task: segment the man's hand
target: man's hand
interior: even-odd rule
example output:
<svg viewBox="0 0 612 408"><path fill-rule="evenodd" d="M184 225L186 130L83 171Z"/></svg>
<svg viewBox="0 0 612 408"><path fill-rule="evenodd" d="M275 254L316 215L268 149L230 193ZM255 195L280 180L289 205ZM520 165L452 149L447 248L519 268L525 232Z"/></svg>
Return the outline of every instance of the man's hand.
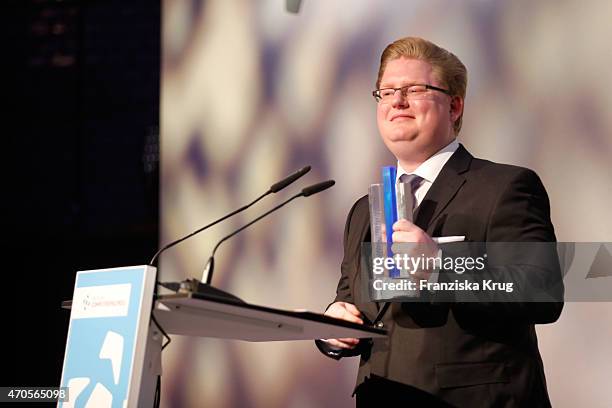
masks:
<svg viewBox="0 0 612 408"><path fill-rule="evenodd" d="M408 220L402 219L393 224L393 233L392 237L394 243L409 243L415 245L405 246L411 249L407 254L411 257L420 257L423 255L425 258L438 256L439 247L426 232ZM423 269L415 271L413 275L416 279L421 279L428 280L433 270L421 268ZM407 248L399 248L403 249Z"/></svg>
<svg viewBox="0 0 612 408"><path fill-rule="evenodd" d="M329 307L323 315L360 324L363 324L363 320L360 318L361 312L353 304L345 302L336 302L329 306ZM332 346L344 349L352 349L356 347L359 342L359 339L353 338L343 338L339 339L325 339L324 341Z"/></svg>

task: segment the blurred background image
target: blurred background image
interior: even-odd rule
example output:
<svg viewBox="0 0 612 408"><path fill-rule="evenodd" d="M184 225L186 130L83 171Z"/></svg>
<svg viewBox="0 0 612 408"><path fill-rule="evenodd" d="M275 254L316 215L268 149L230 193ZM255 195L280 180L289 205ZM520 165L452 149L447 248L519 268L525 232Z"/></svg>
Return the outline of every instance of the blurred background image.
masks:
<svg viewBox="0 0 612 408"><path fill-rule="evenodd" d="M612 7L606 1L549 1L527 2L481 1L303 1L299 14L288 14L283 1L166 1L162 3L161 144L161 242L167 242L255 198L274 181L309 163L315 169L296 185L162 256L163 278L177 280L190 276L199 277L215 242L306 184L329 178L337 180L335 188L309 199L297 201L223 245L218 252L214 285L254 303L289 309L298 308L320 311L334 298L342 252L342 233L349 208L379 178L380 166L396 164L379 139L375 119L374 87L380 55L387 44L404 36L423 36L456 54L469 69L464 124L459 139L475 156L536 169L549 192L557 235L560 241L610 241L612 222L606 210L612 191L608 178L612 148L612 99L605 85L611 80L612 48L610 44ZM226 406L350 406L358 358L334 362L320 355L311 342L252 344L239 342L182 338L165 351L164 398L171 404ZM553 405L570 407L581 403L601 407L611 404L604 382L612 366L606 344L612 335L612 309L609 304L572 304L567 304L559 323L537 327Z"/></svg>

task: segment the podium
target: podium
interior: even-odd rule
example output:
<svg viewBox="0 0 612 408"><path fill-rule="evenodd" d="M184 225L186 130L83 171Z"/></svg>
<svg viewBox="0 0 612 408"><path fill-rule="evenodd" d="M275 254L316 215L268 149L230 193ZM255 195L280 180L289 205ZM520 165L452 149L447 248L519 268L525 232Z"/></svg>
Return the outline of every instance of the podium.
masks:
<svg viewBox="0 0 612 408"><path fill-rule="evenodd" d="M150 266L129 267L77 272L73 301L64 303L64 307L72 309L61 382L61 387L69 387L69 401L57 404L61 407L151 407L154 403L157 379L161 374L161 359L163 334L159 327L168 335L221 338L256 342L273 341L312 340L320 338L369 338L386 336L385 330L336 319L304 310L285 310L250 304L232 296L224 296L219 290L203 291L184 290L177 293L158 296L154 303L155 268Z"/></svg>

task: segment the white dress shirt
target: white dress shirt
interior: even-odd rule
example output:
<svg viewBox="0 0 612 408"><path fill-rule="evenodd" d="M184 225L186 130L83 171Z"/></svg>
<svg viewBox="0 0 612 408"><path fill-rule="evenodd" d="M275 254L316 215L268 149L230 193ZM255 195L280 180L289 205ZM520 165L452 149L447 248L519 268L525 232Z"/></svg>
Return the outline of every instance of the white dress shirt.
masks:
<svg viewBox="0 0 612 408"><path fill-rule="evenodd" d="M458 148L459 144L455 138L453 141L433 155L428 159L417 167L413 172L409 173L404 170L398 160L396 183L399 182L400 177L405 174L411 175L412 174L420 176L423 180L415 192L416 203L415 208L420 205L423 199L435 180L446 163Z"/></svg>

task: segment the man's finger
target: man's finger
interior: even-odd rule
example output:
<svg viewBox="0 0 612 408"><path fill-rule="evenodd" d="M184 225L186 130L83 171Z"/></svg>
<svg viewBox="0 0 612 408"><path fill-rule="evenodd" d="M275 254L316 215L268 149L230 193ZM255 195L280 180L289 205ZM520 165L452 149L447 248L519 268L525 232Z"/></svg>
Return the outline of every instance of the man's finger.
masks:
<svg viewBox="0 0 612 408"><path fill-rule="evenodd" d="M341 318L347 321L353 322L354 323L363 324L363 320L360 318L350 313L345 309L345 312Z"/></svg>
<svg viewBox="0 0 612 408"><path fill-rule="evenodd" d="M360 316L361 314L361 313L358 308L354 305L350 303L346 303L344 304L347 311L356 316Z"/></svg>
<svg viewBox="0 0 612 408"><path fill-rule="evenodd" d="M396 231L392 234L392 238L393 242L413 243L417 242L418 237L417 236L414 232L402 231Z"/></svg>
<svg viewBox="0 0 612 408"><path fill-rule="evenodd" d="M393 230L396 231L409 231L419 227L416 226L416 225L409 221L405 219L401 219L399 220L393 224Z"/></svg>
<svg viewBox="0 0 612 408"><path fill-rule="evenodd" d="M325 340L329 345L340 348L345 349L352 349L356 346L355 345L349 344L344 342L339 339L329 339Z"/></svg>
<svg viewBox="0 0 612 408"><path fill-rule="evenodd" d="M342 338L337 340L347 344L355 346L359 343L360 340L356 338Z"/></svg>

